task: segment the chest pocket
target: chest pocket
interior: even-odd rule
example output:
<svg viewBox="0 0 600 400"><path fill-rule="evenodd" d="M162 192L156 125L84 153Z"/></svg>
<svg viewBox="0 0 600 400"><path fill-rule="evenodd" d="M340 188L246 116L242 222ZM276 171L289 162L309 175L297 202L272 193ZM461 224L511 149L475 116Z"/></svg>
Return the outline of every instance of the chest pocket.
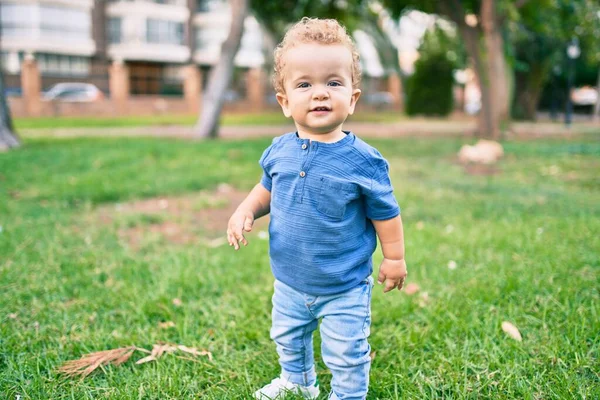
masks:
<svg viewBox="0 0 600 400"><path fill-rule="evenodd" d="M350 183L344 183L325 178L321 178L321 185L317 200L317 210L322 213L334 219L342 219L345 213L348 204L359 197L359 190L357 185Z"/></svg>

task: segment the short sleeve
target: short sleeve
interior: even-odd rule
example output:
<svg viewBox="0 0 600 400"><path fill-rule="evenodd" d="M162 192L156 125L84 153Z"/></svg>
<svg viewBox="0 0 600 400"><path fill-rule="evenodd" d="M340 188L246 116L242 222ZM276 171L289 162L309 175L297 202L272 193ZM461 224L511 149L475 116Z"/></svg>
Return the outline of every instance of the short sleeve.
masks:
<svg viewBox="0 0 600 400"><path fill-rule="evenodd" d="M259 163L263 171L263 174L260 182L264 188L270 192L272 188L272 177L270 172L271 162L271 154L274 147L277 141L277 138L275 138L272 143L263 153L259 161Z"/></svg>
<svg viewBox="0 0 600 400"><path fill-rule="evenodd" d="M389 175L389 165L385 159L382 157L376 159L374 176L371 179L371 186L364 191L366 202L366 214L369 219L374 220L387 220L395 217L400 214L400 208L393 193L393 189Z"/></svg>

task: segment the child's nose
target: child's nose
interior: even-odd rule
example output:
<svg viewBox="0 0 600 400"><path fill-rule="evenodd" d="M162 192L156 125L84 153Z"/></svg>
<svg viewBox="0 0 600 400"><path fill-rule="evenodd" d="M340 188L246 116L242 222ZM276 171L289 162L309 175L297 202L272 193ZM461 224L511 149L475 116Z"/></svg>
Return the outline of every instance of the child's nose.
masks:
<svg viewBox="0 0 600 400"><path fill-rule="evenodd" d="M316 100L320 100L327 99L329 96L328 92L326 89L326 87L319 86L315 86L313 93L313 98Z"/></svg>

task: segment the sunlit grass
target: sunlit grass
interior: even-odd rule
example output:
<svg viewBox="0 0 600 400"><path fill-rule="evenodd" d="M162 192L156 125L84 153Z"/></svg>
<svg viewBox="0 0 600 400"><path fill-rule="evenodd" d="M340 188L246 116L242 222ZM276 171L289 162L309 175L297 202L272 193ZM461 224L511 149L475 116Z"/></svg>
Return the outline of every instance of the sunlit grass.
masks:
<svg viewBox="0 0 600 400"><path fill-rule="evenodd" d="M267 244L256 232L249 235L250 245L236 253L227 246L211 248L199 243L177 244L149 231L153 225L174 221L168 214L114 214L109 222L99 219L99 208L116 210L120 203L157 196L185 196L215 189L222 182L247 191L261 176L257 160L269 140L192 142L163 139L27 139L24 148L0 155L0 391L6 398L57 399L112 398L116 399L167 398L244 399L278 374L277 356L269 335L272 286ZM496 175L470 176L454 161L461 139L370 140L390 162L392 179L403 213L410 281L421 288L413 297L402 293L383 294L379 286L374 294L371 342L374 352L369 399L431 399L435 398L542 399L599 398L598 356L600 237L600 150L597 138L504 143L506 154ZM155 363L110 367L83 380L61 378L56 372L58 366L85 353L131 345L149 348L160 340L210 350L215 360L188 361L167 356ZM136 228L146 233L138 247L133 249L117 233L122 228ZM521 330L523 342L512 341L500 328L502 321L510 321ZM316 347L318 373L325 394L331 380ZM208 207L220 210L224 204L200 197L192 205L192 212ZM158 324L173 320L175 327L164 329ZM374 263L382 259L378 250Z"/></svg>
<svg viewBox="0 0 600 400"><path fill-rule="evenodd" d="M161 115L114 117L50 117L16 118L14 122L16 130L27 129L87 128L129 127L171 125L178 125L191 126L197 123L198 115L180 115L166 114ZM228 113L224 115L221 122L226 126L233 126L237 125L248 126L258 125L291 124L291 121L283 116L282 111L274 110L260 113ZM350 117L349 121L364 122L394 122L404 118L403 114L393 111L385 111L383 112L362 112Z"/></svg>

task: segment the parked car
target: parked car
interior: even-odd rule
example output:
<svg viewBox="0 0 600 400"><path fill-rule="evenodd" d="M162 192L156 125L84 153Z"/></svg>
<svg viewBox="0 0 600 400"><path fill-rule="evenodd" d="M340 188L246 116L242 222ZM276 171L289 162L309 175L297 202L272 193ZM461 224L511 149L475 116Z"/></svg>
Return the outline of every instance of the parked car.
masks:
<svg viewBox="0 0 600 400"><path fill-rule="evenodd" d="M584 86L573 90L571 94L571 99L575 105L586 106L594 105L598 100L598 92L595 87L588 86Z"/></svg>
<svg viewBox="0 0 600 400"><path fill-rule="evenodd" d="M10 87L6 87L4 92L6 97L20 97L22 96L22 92L21 88Z"/></svg>
<svg viewBox="0 0 600 400"><path fill-rule="evenodd" d="M394 100L392 93L388 92L374 92L376 93L366 94L364 100L367 104L375 106L377 108L382 108L390 106L393 104Z"/></svg>
<svg viewBox="0 0 600 400"><path fill-rule="evenodd" d="M43 99L47 101L85 102L92 102L100 100L104 98L104 95L100 89L94 85L87 83L66 82L56 84L47 91L43 93Z"/></svg>

